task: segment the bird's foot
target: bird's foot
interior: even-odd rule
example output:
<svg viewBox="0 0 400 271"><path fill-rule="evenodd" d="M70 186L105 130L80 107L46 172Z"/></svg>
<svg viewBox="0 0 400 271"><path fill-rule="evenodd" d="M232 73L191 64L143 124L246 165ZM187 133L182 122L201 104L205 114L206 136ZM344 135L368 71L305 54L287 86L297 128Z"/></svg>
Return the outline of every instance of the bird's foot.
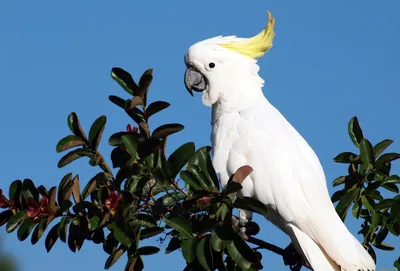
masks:
<svg viewBox="0 0 400 271"><path fill-rule="evenodd" d="M292 243L288 246L286 247L283 256L283 260L285 265L290 267L290 270L293 271L299 271L304 264L305 262L303 258L295 249Z"/></svg>

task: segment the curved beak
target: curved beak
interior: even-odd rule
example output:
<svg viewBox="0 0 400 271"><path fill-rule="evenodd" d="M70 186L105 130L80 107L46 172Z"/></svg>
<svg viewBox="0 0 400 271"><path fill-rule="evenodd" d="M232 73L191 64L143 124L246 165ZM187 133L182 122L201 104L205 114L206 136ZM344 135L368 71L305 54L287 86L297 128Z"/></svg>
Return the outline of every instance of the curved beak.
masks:
<svg viewBox="0 0 400 271"><path fill-rule="evenodd" d="M205 91L206 87L206 81L204 77L201 73L190 67L187 69L185 73L184 80L185 86L188 92L193 96L193 94L192 90L199 92Z"/></svg>

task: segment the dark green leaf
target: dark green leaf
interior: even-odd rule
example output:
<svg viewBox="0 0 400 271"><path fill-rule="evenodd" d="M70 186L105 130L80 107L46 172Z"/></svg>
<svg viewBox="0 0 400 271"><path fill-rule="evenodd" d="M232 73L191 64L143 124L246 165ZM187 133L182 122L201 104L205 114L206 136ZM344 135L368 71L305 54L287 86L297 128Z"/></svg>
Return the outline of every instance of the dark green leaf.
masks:
<svg viewBox="0 0 400 271"><path fill-rule="evenodd" d="M48 223L47 224L48 219L46 218L42 218L39 223L34 230L32 234L31 241L32 245L36 244L39 241L47 227Z"/></svg>
<svg viewBox="0 0 400 271"><path fill-rule="evenodd" d="M58 238L58 233L57 233L60 223L57 223L49 232L45 240L45 245L47 252L51 252L50 251L57 240Z"/></svg>
<svg viewBox="0 0 400 271"><path fill-rule="evenodd" d="M86 149L80 148L72 151L63 156L58 163L58 167L60 168L65 166L77 159L85 156L90 158L94 157L94 153Z"/></svg>
<svg viewBox="0 0 400 271"><path fill-rule="evenodd" d="M342 152L333 159L335 163L352 163L357 161L358 157L357 155L351 152Z"/></svg>
<svg viewBox="0 0 400 271"><path fill-rule="evenodd" d="M119 227L115 226L113 229L113 233L116 240L122 244L123 244L127 247L129 247L131 245L132 241Z"/></svg>
<svg viewBox="0 0 400 271"><path fill-rule="evenodd" d="M378 143L374 146L374 151L375 157L377 157L388 147L393 143L393 141L389 139L386 139Z"/></svg>
<svg viewBox="0 0 400 271"><path fill-rule="evenodd" d="M168 168L170 176L174 179L177 175L179 172L194 154L195 152L195 146L193 142L189 142L185 144L184 144L177 149L169 156L168 161Z"/></svg>
<svg viewBox="0 0 400 271"><path fill-rule="evenodd" d="M372 145L367 139L361 139L360 144L360 154L361 160L366 167L367 167L374 164L375 158Z"/></svg>
<svg viewBox="0 0 400 271"><path fill-rule="evenodd" d="M358 200L353 206L352 211L352 215L356 218L358 219L360 215L362 209L362 205L360 200Z"/></svg>
<svg viewBox="0 0 400 271"><path fill-rule="evenodd" d="M346 190L344 188L343 190L339 190L334 193L331 198L331 201L334 203L338 201L346 194Z"/></svg>
<svg viewBox="0 0 400 271"><path fill-rule="evenodd" d="M373 229L374 229L380 224L381 220L381 216L378 212L374 211L372 211L371 221L371 225L370 228Z"/></svg>
<svg viewBox="0 0 400 271"><path fill-rule="evenodd" d="M130 73L129 73L121 68L115 67L111 69L111 77L127 92L131 95L133 96L138 87L136 83L134 81Z"/></svg>
<svg viewBox="0 0 400 271"><path fill-rule="evenodd" d="M15 203L16 202L19 202L19 198L22 192L22 181L18 180L12 182L9 188L9 194L10 200L13 199Z"/></svg>
<svg viewBox="0 0 400 271"><path fill-rule="evenodd" d="M359 192L359 191L358 187L357 189L353 189L346 192L346 193L340 200L336 207L336 211L343 221L347 213L347 211L351 204L354 199L355 199Z"/></svg>
<svg viewBox="0 0 400 271"><path fill-rule="evenodd" d="M205 171L201 171L201 169L197 165L189 163L187 167L187 171L191 172L194 177L195 177L196 181L200 184L202 189L209 191L215 191L215 186L212 185L212 184L203 173Z"/></svg>
<svg viewBox="0 0 400 271"><path fill-rule="evenodd" d="M150 228L145 228L141 230L141 234L140 239L141 240L152 237L164 232L164 228L158 227L154 227Z"/></svg>
<svg viewBox="0 0 400 271"><path fill-rule="evenodd" d="M20 211L17 213L9 219L7 224L6 227L6 232L9 233L13 232L27 217L25 211Z"/></svg>
<svg viewBox="0 0 400 271"><path fill-rule="evenodd" d="M392 251L396 248L395 247L388 244L382 242L382 243L374 245L376 248L387 251Z"/></svg>
<svg viewBox="0 0 400 271"><path fill-rule="evenodd" d="M156 227L156 222L154 218L150 215L145 214L141 213L136 213L131 221L130 219L129 222L135 225L138 225L143 226L147 228L151 228Z"/></svg>
<svg viewBox="0 0 400 271"><path fill-rule="evenodd" d="M28 219L24 221L18 229L17 234L17 236L18 240L23 241L27 238L33 229L35 225L35 222L32 220L34 219Z"/></svg>
<svg viewBox="0 0 400 271"><path fill-rule="evenodd" d="M196 250L198 242L197 239L193 239L192 238L188 239L183 239L181 244L183 257L185 258L186 262L191 263L196 259Z"/></svg>
<svg viewBox="0 0 400 271"><path fill-rule="evenodd" d="M180 248L181 248L181 244L182 242L179 238L175 237L173 237L170 241L165 251L166 254L168 254Z"/></svg>
<svg viewBox="0 0 400 271"><path fill-rule="evenodd" d="M99 179L103 181L105 180L105 178L104 174L100 173L99 173L92 178L91 178L85 187L82 192L81 199L81 200L85 200L97 187L98 178Z"/></svg>
<svg viewBox="0 0 400 271"><path fill-rule="evenodd" d="M377 166L380 165L393 161L400 158L400 154L396 153L386 153L382 155L377 159L376 164Z"/></svg>
<svg viewBox="0 0 400 271"><path fill-rule="evenodd" d="M22 188L24 197L26 199L32 198L36 201L38 201L39 197L39 192L34 184L32 180L28 179L24 179Z"/></svg>
<svg viewBox="0 0 400 271"><path fill-rule="evenodd" d="M75 112L71 112L73 113L70 113L67 119L68 124L69 128L73 134L79 137L83 140L86 141L87 139L85 134L82 128L79 120L78 117Z"/></svg>
<svg viewBox="0 0 400 271"><path fill-rule="evenodd" d="M95 150L97 150L102 135L106 124L106 116L101 116L95 120L90 129L89 134L89 145L90 149Z"/></svg>
<svg viewBox="0 0 400 271"><path fill-rule="evenodd" d="M400 257L393 263L394 267L396 267L398 271L400 271Z"/></svg>
<svg viewBox="0 0 400 271"><path fill-rule="evenodd" d="M114 251L108 258L105 264L105 268L106 270L110 268L125 252L127 250L121 246L121 247Z"/></svg>
<svg viewBox="0 0 400 271"><path fill-rule="evenodd" d="M137 253L137 255L152 255L157 253L161 250L157 247L151 246L146 246L138 248Z"/></svg>
<svg viewBox="0 0 400 271"><path fill-rule="evenodd" d="M236 208L248 210L256 212L264 216L265 217L267 217L268 213L267 207L262 203L254 198L248 197L243 197L241 198L237 198L234 203L233 206Z"/></svg>
<svg viewBox="0 0 400 271"><path fill-rule="evenodd" d="M180 131L184 129L184 126L180 124L172 123L174 124L166 124L161 126L157 128L153 131L152 136L154 138L163 138Z"/></svg>
<svg viewBox="0 0 400 271"><path fill-rule="evenodd" d="M125 135L130 135L133 133L129 132L117 132L110 136L109 141L109 145L114 146L118 146L122 144L122 136Z"/></svg>
<svg viewBox="0 0 400 271"><path fill-rule="evenodd" d="M67 239L68 223L69 225L70 219L67 217L63 217L61 220L57 229L57 234L59 237L61 241L65 243Z"/></svg>
<svg viewBox="0 0 400 271"><path fill-rule="evenodd" d="M125 267L125 271L142 271L144 269L144 265L143 261L140 256L135 257L133 256L131 257L129 257L128 262Z"/></svg>
<svg viewBox="0 0 400 271"><path fill-rule="evenodd" d="M151 83L153 78L152 74L153 70L154 69L147 69L142 75L139 81L139 86L137 90L134 93L135 96L138 96L142 98L144 102L145 107L146 106L147 94Z"/></svg>
<svg viewBox="0 0 400 271"><path fill-rule="evenodd" d="M169 226L172 228L173 228L182 234L182 236L189 238L191 238L194 236L190 225L188 220L182 216L178 215L169 214L169 215L163 217L164 222Z"/></svg>
<svg viewBox="0 0 400 271"><path fill-rule="evenodd" d="M382 187L388 190L397 194L399 193L399 189L396 184L392 183L386 183L382 185Z"/></svg>
<svg viewBox="0 0 400 271"><path fill-rule="evenodd" d="M56 150L59 153L68 149L79 146L86 146L86 142L81 139L81 137L74 135L68 135L62 139L57 143Z"/></svg>
<svg viewBox="0 0 400 271"><path fill-rule="evenodd" d="M387 228L383 227L382 226L380 230L377 234L374 240L374 244L380 244L384 241L387 236L389 231L388 230Z"/></svg>
<svg viewBox="0 0 400 271"><path fill-rule="evenodd" d="M194 173L184 170L180 172L180 176L183 181L184 181L186 185L190 185L192 187L197 190L202 190L202 189L201 185L197 179L193 174Z"/></svg>
<svg viewBox="0 0 400 271"><path fill-rule="evenodd" d="M12 216L14 215L12 211L11 210L7 210L0 213L0 227L7 223Z"/></svg>
<svg viewBox="0 0 400 271"><path fill-rule="evenodd" d="M123 99L117 96L111 95L110 94L109 99L110 101L121 108L124 109L126 108L126 100Z"/></svg>
<svg viewBox="0 0 400 271"><path fill-rule="evenodd" d="M380 211L384 209L390 208L392 205L396 203L396 201L392 199L385 199L383 200L376 205L376 210Z"/></svg>
<svg viewBox="0 0 400 271"><path fill-rule="evenodd" d="M388 177L384 182L385 183L391 183L396 184L400 183L400 177L396 175L392 175Z"/></svg>
<svg viewBox="0 0 400 271"><path fill-rule="evenodd" d="M349 122L348 127L348 131L350 138L355 146L358 147L360 146L360 140L364 138L361 127L360 126L357 117L353 117Z"/></svg>
<svg viewBox="0 0 400 271"><path fill-rule="evenodd" d="M146 115L148 119L149 118L153 115L169 107L170 105L169 103L162 101L157 101L152 103L147 107L146 111Z"/></svg>

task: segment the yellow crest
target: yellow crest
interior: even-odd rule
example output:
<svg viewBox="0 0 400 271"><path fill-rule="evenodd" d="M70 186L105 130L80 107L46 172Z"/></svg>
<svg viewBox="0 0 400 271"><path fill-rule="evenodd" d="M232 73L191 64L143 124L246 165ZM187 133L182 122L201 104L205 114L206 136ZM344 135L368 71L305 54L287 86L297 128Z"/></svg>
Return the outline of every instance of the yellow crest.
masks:
<svg viewBox="0 0 400 271"><path fill-rule="evenodd" d="M275 20L271 13L267 10L269 20L265 27L260 33L255 36L240 42L235 42L223 44L218 44L221 46L229 50L236 52L254 59L262 57L265 53L267 51L272 48L272 42L275 35L274 28Z"/></svg>

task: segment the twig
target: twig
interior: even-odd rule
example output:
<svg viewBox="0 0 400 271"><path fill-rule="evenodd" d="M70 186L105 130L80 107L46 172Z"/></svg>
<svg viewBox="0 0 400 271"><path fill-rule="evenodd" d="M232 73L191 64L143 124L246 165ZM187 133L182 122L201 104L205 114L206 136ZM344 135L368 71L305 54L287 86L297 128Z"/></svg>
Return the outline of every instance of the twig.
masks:
<svg viewBox="0 0 400 271"><path fill-rule="evenodd" d="M185 194L186 197L187 195L187 193L183 190L184 189L180 187L175 180L172 182L172 185L179 190L184 194Z"/></svg>
<svg viewBox="0 0 400 271"><path fill-rule="evenodd" d="M249 242L256 245L260 248L266 249L277 254L282 256L283 258L285 255L285 249L283 249L277 246L264 241L253 237L248 237L247 240ZM303 266L311 270L313 270L309 264L307 263L301 263L303 264L299 265L300 268L296 270L300 270L301 266Z"/></svg>

